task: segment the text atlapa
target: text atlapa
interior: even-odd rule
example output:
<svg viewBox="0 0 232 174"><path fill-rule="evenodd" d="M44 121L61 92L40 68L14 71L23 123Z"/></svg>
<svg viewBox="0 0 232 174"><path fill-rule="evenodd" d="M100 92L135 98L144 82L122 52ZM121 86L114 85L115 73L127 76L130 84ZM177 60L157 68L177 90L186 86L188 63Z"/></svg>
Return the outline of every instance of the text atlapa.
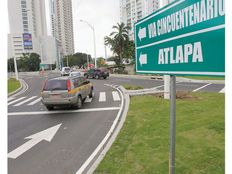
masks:
<svg viewBox="0 0 232 174"><path fill-rule="evenodd" d="M173 32L177 30L203 22L220 16L224 16L225 14L225 4L224 0L201 0L201 1L186 7L185 8L158 20L148 25L149 37L150 38L156 37L167 33Z"/></svg>
<svg viewBox="0 0 232 174"><path fill-rule="evenodd" d="M191 61L192 63L203 62L203 59L201 42L196 42L192 44L190 44L180 45L175 48L173 47L171 47L160 49L159 50L158 64L171 64L184 63L188 63ZM190 59L192 60L189 60Z"/></svg>

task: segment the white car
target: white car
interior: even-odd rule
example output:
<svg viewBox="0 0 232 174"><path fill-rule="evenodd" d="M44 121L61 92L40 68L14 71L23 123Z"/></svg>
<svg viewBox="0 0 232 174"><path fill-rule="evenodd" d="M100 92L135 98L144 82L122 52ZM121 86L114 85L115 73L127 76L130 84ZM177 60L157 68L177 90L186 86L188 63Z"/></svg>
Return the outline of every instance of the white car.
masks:
<svg viewBox="0 0 232 174"><path fill-rule="evenodd" d="M81 72L77 71L74 71L70 73L69 76L74 76L78 77L82 76Z"/></svg>
<svg viewBox="0 0 232 174"><path fill-rule="evenodd" d="M69 67L63 67L61 71L61 76L69 76L70 72L71 72L71 68Z"/></svg>

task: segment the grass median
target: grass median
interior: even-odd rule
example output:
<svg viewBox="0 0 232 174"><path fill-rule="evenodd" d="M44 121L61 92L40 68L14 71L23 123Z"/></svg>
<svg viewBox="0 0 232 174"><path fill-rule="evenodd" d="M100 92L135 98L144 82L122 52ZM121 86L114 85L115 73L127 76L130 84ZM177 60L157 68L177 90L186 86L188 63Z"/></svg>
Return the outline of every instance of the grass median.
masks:
<svg viewBox="0 0 232 174"><path fill-rule="evenodd" d="M19 87L20 89L20 82L14 78L10 78L9 80L8 78L8 94L18 89Z"/></svg>
<svg viewBox="0 0 232 174"><path fill-rule="evenodd" d="M152 95L138 96L132 97L128 114L123 127L116 140L94 173L97 174L163 174L168 173L169 169L169 101L163 99ZM214 174L225 173L225 134L224 101L225 99L224 94L212 93L191 93L181 99L177 99L176 126L176 166L175 171L179 174L200 174L207 173Z"/></svg>

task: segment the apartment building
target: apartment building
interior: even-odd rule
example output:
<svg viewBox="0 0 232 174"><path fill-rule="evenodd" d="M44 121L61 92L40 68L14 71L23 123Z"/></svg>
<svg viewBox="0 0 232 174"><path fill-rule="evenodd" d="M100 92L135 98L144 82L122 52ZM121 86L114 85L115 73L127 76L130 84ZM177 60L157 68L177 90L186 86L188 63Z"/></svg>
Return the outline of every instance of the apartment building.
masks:
<svg viewBox="0 0 232 174"><path fill-rule="evenodd" d="M51 18L52 34L55 37L58 42L61 51L64 56L67 55L74 54L74 45L73 26L72 7L72 1L70 0L50 0L50 9L51 7L50 14Z"/></svg>
<svg viewBox="0 0 232 174"><path fill-rule="evenodd" d="M120 0L120 18L121 22L125 23L129 28L130 26L129 35L130 39L133 40L134 40L134 25L137 21L146 16L157 10L160 6L160 0Z"/></svg>
<svg viewBox="0 0 232 174"><path fill-rule="evenodd" d="M23 53L29 53L34 52L40 55L42 64L50 65L56 63L57 51L54 40L54 38L48 35L47 31L48 31L46 16L45 5L45 0L8 0L8 8L9 24L10 32L8 35L8 58L13 58L11 57L20 58Z"/></svg>

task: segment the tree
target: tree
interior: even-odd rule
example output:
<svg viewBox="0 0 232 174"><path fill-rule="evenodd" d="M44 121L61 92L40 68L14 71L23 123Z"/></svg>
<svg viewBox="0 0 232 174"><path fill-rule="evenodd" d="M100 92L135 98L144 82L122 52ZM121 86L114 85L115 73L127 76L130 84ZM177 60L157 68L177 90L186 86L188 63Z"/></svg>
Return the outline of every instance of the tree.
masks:
<svg viewBox="0 0 232 174"><path fill-rule="evenodd" d="M40 57L41 56L36 53L31 53L29 57L28 64L28 70L31 71L38 71L39 69L40 64L41 62Z"/></svg>
<svg viewBox="0 0 232 174"><path fill-rule="evenodd" d="M133 41L128 41L126 44L125 49L123 53L123 58L132 59L134 60L135 58L135 45Z"/></svg>
<svg viewBox="0 0 232 174"><path fill-rule="evenodd" d="M110 35L105 37L105 44L111 47L111 49L113 52L113 53L117 55L115 61L118 66L122 66L122 63L123 53L125 50L127 44L129 40L128 34L128 30L129 28L123 23L119 24L118 22L116 26L113 26L113 29L117 30L113 32Z"/></svg>
<svg viewBox="0 0 232 174"><path fill-rule="evenodd" d="M78 66L80 68L85 66L83 65L87 65L87 54L85 53L79 53L79 52L72 55L66 56L65 56L64 60L63 58L64 64L64 66L67 66L67 58L68 60L68 64L70 67L74 66ZM88 55L89 63L92 61L91 55Z"/></svg>

